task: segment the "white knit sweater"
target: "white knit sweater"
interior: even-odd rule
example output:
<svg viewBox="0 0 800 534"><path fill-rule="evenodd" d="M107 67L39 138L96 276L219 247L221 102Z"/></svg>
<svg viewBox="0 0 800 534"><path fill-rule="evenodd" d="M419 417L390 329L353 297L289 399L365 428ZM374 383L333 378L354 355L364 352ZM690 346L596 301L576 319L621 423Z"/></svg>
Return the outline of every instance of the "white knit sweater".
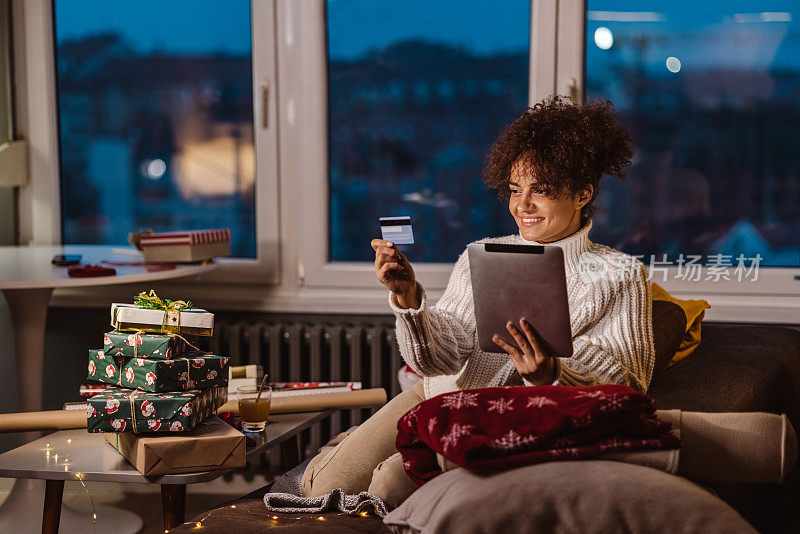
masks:
<svg viewBox="0 0 800 534"><path fill-rule="evenodd" d="M612 248L591 242L588 237L593 221L587 220L579 231L561 240L550 243L527 241L519 235L485 239L478 242L558 246L563 248L574 353L571 358L558 358L556 385L627 384L642 392L647 390L655 362L651 320L651 292L646 268L639 260ZM422 286L417 284L422 305L417 309L400 309L391 293L389 300L396 317L397 338L402 356L408 365L423 377L426 399L453 390L523 384L506 352L489 353L479 350L468 258L465 251L456 262L446 290L435 306L429 306Z"/></svg>

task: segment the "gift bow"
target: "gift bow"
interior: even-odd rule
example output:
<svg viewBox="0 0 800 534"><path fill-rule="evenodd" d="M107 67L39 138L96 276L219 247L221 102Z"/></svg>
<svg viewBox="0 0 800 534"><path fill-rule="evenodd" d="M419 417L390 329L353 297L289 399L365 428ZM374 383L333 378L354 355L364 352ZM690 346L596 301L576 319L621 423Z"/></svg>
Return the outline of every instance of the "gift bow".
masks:
<svg viewBox="0 0 800 534"><path fill-rule="evenodd" d="M180 314L181 310L188 309L192 307L191 301L187 301L179 300L173 301L169 299L162 299L158 297L155 291L151 289L149 293L141 292L134 299L134 305L141 308L163 310L164 314L162 322L162 331L167 331L168 318L172 315L177 318L177 328L180 332Z"/></svg>
<svg viewBox="0 0 800 534"><path fill-rule="evenodd" d="M181 300L173 301L169 299L162 299L158 297L155 291L151 289L149 293L141 292L136 296L134 298L134 304L140 308L155 309L162 309L166 311L178 311L191 308L191 301L185 301Z"/></svg>

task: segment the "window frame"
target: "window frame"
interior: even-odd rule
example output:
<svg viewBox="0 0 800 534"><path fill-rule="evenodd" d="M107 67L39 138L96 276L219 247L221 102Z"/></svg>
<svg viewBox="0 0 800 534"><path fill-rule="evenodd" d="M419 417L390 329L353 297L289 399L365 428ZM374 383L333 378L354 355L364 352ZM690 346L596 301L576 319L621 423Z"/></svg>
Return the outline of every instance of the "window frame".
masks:
<svg viewBox="0 0 800 534"><path fill-rule="evenodd" d="M286 102L287 116L294 118L281 128L281 144L282 162L294 161L295 171L281 174L297 177L298 182L288 187L296 188L306 202L294 204L303 208L294 211L294 223L303 239L297 250L297 276L302 286L313 288L359 288L374 287L376 283L373 264L365 262L330 262L328 231L330 218L329 205L327 62L327 38L324 0L296 2L281 0L278 5L285 10L285 17L281 17L282 28L279 33L296 35L296 39L284 42L283 50L279 44L280 61L278 78L280 82L282 103ZM440 292L447 284L453 263L415 263L414 269L419 281L426 289ZM537 64L531 60L529 64L529 101L532 94L531 85L537 77L533 72ZM528 52L533 58L534 32L531 26ZM533 19L534 5L542 2L532 0L528 15ZM294 100L305 102L303 106L294 110ZM553 45L547 41L538 45L544 48ZM369 242L365 242L363 247L369 247Z"/></svg>
<svg viewBox="0 0 800 534"><path fill-rule="evenodd" d="M18 134L28 140L30 179L28 187L21 188L19 206L19 231L21 244L61 244L62 238L60 189L58 108L56 86L53 0L13 0L12 17L14 32L17 126ZM277 59L274 44L275 13L274 0L251 1L251 14L253 85L252 89L256 179L255 206L256 259L231 258L219 260L220 266L204 277L205 282L218 284L229 281L277 284L280 280L280 271L277 128L278 108L273 94L265 99L262 91L274 84Z"/></svg>
<svg viewBox="0 0 800 534"><path fill-rule="evenodd" d="M256 0L252 1L254 85L254 122L262 118L260 82L270 80L272 92L268 105L269 129L256 128L256 226L259 260L220 260L220 268L199 280L171 281L168 286L172 291L199 292L206 308L224 310L349 313L389 313L386 290L376 282L371 262L328 262L328 189L327 66L324 0ZM17 133L29 142L31 183L20 190L20 243L47 244L60 242L60 219L57 116L54 61L52 4L50 0L11 0ZM553 93L584 98L586 0L531 0L529 99L532 104ZM800 324L800 281L792 279L800 270L793 268L764 268L759 271L760 281L744 286L734 283L684 282L676 278L677 268L672 268L666 281L654 280L678 298L704 298L712 304L705 320ZM82 307L106 306L113 299L128 298L129 289L117 285L97 288L57 290L52 303L57 306ZM440 295L448 280L452 264L432 263L414 265L432 303ZM264 153L273 155L265 161Z"/></svg>
<svg viewBox="0 0 800 534"><path fill-rule="evenodd" d="M701 281L691 282L678 278L678 266L668 268L665 275L661 271L656 275L651 275L651 281L656 282L674 296L685 299L705 299L713 306L706 312L706 317L714 321L759 322L786 324L800 324L800 279L794 279L800 272L799 268L761 267L758 272L758 282L723 281L715 282L705 279L709 272L704 266L701 270ZM538 0L550 4L557 3L558 48L553 85L557 94L572 96L577 95L582 102L585 97L586 53L586 22L587 0ZM650 258L643 258L643 263L650 269ZM537 95L546 96L546 92Z"/></svg>

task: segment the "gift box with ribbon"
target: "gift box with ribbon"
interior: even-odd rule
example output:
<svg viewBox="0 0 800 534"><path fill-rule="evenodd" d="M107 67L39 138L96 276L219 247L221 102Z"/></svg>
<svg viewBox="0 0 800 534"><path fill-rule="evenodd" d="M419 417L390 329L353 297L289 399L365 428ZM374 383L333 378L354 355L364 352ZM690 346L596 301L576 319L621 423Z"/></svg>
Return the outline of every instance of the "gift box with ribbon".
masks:
<svg viewBox="0 0 800 534"><path fill-rule="evenodd" d="M153 290L148 293L142 292L134 298L134 304L113 303L111 307L111 324L116 330L152 333L161 333L184 334L207 336L213 335L214 315L205 310L192 308L191 303L180 300L176 301L159 298Z"/></svg>
<svg viewBox="0 0 800 534"><path fill-rule="evenodd" d="M139 436L128 433L105 433L106 441L112 445L141 473L148 476L237 468L244 467L246 462L245 449L245 436L219 418L213 415L197 426L193 431L181 434L150 436Z"/></svg>
<svg viewBox="0 0 800 534"><path fill-rule="evenodd" d="M87 407L87 431L92 432L132 432L136 434L162 432L185 432L193 429L202 421L216 411L227 399L227 388L218 387L202 390L190 390L182 392L154 393L109 386L107 390L89 399Z"/></svg>
<svg viewBox="0 0 800 534"><path fill-rule="evenodd" d="M142 332L125 332L114 330L104 334L104 345L103 350L105 355L164 360L168 360L183 357L192 350L196 350L187 340L178 334L150 334Z"/></svg>
<svg viewBox="0 0 800 534"><path fill-rule="evenodd" d="M226 387L228 382L228 368L229 358L205 354L190 357L167 360L139 358L130 358L113 355L103 350L89 350L88 378L109 384L151 392L183 391L193 389L206 389L219 386Z"/></svg>

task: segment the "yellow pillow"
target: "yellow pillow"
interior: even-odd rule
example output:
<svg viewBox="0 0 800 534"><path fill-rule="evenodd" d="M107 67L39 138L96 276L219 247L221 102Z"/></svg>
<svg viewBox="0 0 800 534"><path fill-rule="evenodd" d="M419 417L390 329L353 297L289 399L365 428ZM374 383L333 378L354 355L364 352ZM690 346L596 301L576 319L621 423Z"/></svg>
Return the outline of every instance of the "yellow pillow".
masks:
<svg viewBox="0 0 800 534"><path fill-rule="evenodd" d="M687 357L697 348L701 341L701 322L704 316L705 310L711 307L707 301L703 300L683 300L674 298L655 282L651 282L652 300L665 300L679 305L683 310L686 316L686 330L684 336L678 349L668 364L670 366Z"/></svg>

